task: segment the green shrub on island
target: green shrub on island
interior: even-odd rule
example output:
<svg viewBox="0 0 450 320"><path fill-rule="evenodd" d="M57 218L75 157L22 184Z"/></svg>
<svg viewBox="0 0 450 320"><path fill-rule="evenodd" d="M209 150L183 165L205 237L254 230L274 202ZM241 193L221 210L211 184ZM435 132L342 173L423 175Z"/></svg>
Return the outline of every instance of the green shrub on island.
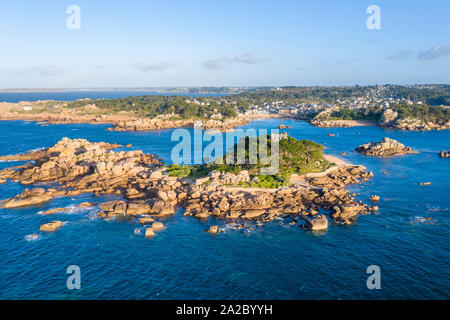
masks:
<svg viewBox="0 0 450 320"><path fill-rule="evenodd" d="M311 172L320 172L329 168L330 164L324 157L323 146L312 141L306 140L298 140L292 137L287 137L279 141L279 168L280 174L278 177L280 181L293 174L303 174ZM247 170L255 175L259 174L263 168L268 168L271 164L266 164L257 151L256 163L251 164L249 151L252 143L256 146L256 150L259 150L261 138L247 137L241 138L245 140L235 144L232 153L234 163L238 163L238 144L245 145L243 158L244 164L222 165L218 166L218 171L237 173L241 170ZM267 134L266 139L267 156L269 160L272 155L271 136ZM227 155L225 155L222 160L226 164Z"/></svg>
<svg viewBox="0 0 450 320"><path fill-rule="evenodd" d="M111 112L132 112L149 117L155 117L160 115L171 114L177 115L180 119L187 118L191 118L208 119L216 112L220 114L225 118L237 117L235 106L220 98L208 97L191 98L186 96L157 96L143 95L145 96L128 97L124 98L112 99L84 100L80 100L68 103L68 108L81 108L85 106L95 104L96 107Z"/></svg>
<svg viewBox="0 0 450 320"><path fill-rule="evenodd" d="M417 104L393 104L388 108L398 113L398 119L417 119L426 122L443 122L450 121L450 108ZM380 119L382 114L386 108L376 107L369 107L362 109L352 109L341 107L341 108L330 113L323 113L317 116L316 119L321 120L361 120L374 121L378 122Z"/></svg>
<svg viewBox="0 0 450 320"><path fill-rule="evenodd" d="M322 172L330 167L330 162L325 159L323 150L325 150L323 146L313 141L307 140L298 140L292 137L287 137L289 138L281 140L279 144L280 160L280 171L286 175L297 174L301 175L314 172Z"/></svg>
<svg viewBox="0 0 450 320"><path fill-rule="evenodd" d="M167 175L171 176L195 179L201 178L206 176L212 171L218 171L222 173L227 173L238 174L243 170L247 170L252 180L246 183L240 183L239 186L245 187L276 188L288 185L290 184L290 178L292 174L303 175L307 173L326 171L332 164L324 158L323 146L312 141L306 140L298 140L292 137L288 137L279 141L279 172L273 175L266 175L262 174L264 168L268 168L271 165L266 163L258 154L256 163L250 163L250 145L253 139L259 151L259 147L260 140L255 138L246 136L242 140L234 145L233 152L228 153L229 157L234 157L234 164L227 164L227 154L220 158L222 163L215 162L199 165L184 165L172 164L167 170ZM237 150L239 143L245 143L244 154L245 161L241 164L237 164ZM270 158L272 154L271 138L268 134L266 137L267 156Z"/></svg>
<svg viewBox="0 0 450 320"><path fill-rule="evenodd" d="M426 122L442 122L450 121L450 108L441 107L426 105L417 105L399 104L395 104L391 106L392 110L398 113L399 118L404 119L417 119Z"/></svg>
<svg viewBox="0 0 450 320"><path fill-rule="evenodd" d="M286 186L290 184L290 179L291 178L280 175L258 175L256 181L251 181L249 184L250 187L263 188L278 188L284 186Z"/></svg>
<svg viewBox="0 0 450 320"><path fill-rule="evenodd" d="M322 114L316 118L320 120L356 120L377 121L380 119L383 109L379 107L371 107L373 108L357 109L341 108L328 114Z"/></svg>
<svg viewBox="0 0 450 320"><path fill-rule="evenodd" d="M191 174L191 170L189 167L185 166L181 166L177 164L172 164L167 170L167 174L168 176L177 177L186 177L190 175Z"/></svg>
<svg viewBox="0 0 450 320"><path fill-rule="evenodd" d="M185 165L173 164L166 170L166 175L174 177L186 178L195 179L201 178L206 176L213 170L217 167L206 164L200 165Z"/></svg>

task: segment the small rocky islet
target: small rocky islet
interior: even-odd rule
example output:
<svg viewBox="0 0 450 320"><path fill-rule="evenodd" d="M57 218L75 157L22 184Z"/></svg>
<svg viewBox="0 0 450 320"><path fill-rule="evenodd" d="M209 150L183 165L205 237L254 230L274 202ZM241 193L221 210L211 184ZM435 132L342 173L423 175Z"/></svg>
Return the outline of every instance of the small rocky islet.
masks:
<svg viewBox="0 0 450 320"><path fill-rule="evenodd" d="M440 157L443 158L450 158L450 151L448 151L442 150L439 154Z"/></svg>
<svg viewBox="0 0 450 320"><path fill-rule="evenodd" d="M311 230L323 230L327 228L329 219L337 223L350 224L356 221L358 214L368 214L373 210L361 201L357 201L344 186L369 180L374 175L362 166L356 165L333 166L322 172L304 174L292 184L276 188L239 187L243 184L256 180L250 172L243 170L236 174L229 172L210 171L206 176L200 178L178 177L167 174L168 168L155 155L145 154L141 151L113 151L120 145L101 142L90 142L84 139L72 139L64 138L52 147L15 156L3 156L0 160L14 160L31 161L25 165L0 171L0 178L3 182L9 179L30 187L17 196L1 201L1 208L14 208L37 205L50 201L56 197L67 197L82 194L113 194L122 196L123 200L109 201L98 204L97 216L101 218L109 218L121 216L136 220L147 227L145 235L151 237L163 228L161 219L175 214L177 207L184 208L184 215L202 219L212 217L239 226L251 221L260 224L278 219L292 217L295 221L304 220L303 225ZM58 220L42 226L42 230L50 232L58 230L62 226ZM64 208L46 210L48 215L65 212ZM95 206L90 203L82 203L77 207L86 208ZM217 233L221 230L213 228L209 233ZM52 183L51 187L46 188L44 183ZM37 183L40 187L31 187ZM318 213L327 211L327 215Z"/></svg>
<svg viewBox="0 0 450 320"><path fill-rule="evenodd" d="M356 151L363 155L372 156L384 157L395 156L413 153L418 153L418 152L409 147L407 147L403 144L393 139L385 137L379 142L372 142L365 144L361 145L355 149Z"/></svg>

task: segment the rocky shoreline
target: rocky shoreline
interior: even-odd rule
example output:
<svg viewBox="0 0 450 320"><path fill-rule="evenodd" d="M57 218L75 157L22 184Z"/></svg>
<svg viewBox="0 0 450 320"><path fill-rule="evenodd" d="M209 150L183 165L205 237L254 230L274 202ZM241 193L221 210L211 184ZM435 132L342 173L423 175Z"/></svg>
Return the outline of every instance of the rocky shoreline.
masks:
<svg viewBox="0 0 450 320"><path fill-rule="evenodd" d="M345 128L361 126L376 126L376 122L361 120L327 120L313 119L309 122L314 126L324 128L340 127Z"/></svg>
<svg viewBox="0 0 450 320"><path fill-rule="evenodd" d="M119 146L102 142L93 143L83 139L72 139L64 138L54 146L47 149L14 156L0 157L0 160L12 160L33 161L25 165L0 171L0 180L4 182L9 179L31 187L18 195L0 202L3 208L14 208L37 205L50 201L56 197L65 197L88 193L96 195L111 194L122 196L123 200L105 202L98 205L97 216L101 218L124 216L130 219L135 219L147 226L149 236L162 229L157 220L175 214L177 208L185 208L184 215L204 219L211 217L233 224L244 225L246 220L260 224L282 218L291 218L293 223L304 222L304 226L312 230L323 230L328 224L328 220L338 223L350 224L356 220L359 214L368 214L372 209L356 199L345 188L345 186L366 181L374 175L366 171L363 166L351 165L335 167L320 174L308 174L296 184L276 189L250 188L236 188L231 186L250 179L248 172L243 171L237 175L212 171L205 177L194 179L174 177L164 174L167 169L155 155L145 154L141 151L112 151ZM59 226L58 222L50 226ZM52 184L46 188L46 183ZM50 215L59 212L55 210Z"/></svg>
<svg viewBox="0 0 450 320"><path fill-rule="evenodd" d="M325 128L338 127L348 128L349 127L360 126L377 125L383 128L387 128L399 130L421 131L442 130L450 129L450 121L431 122L431 121L426 122L419 119L411 118L401 118L398 113L389 108L383 111L378 122L367 121L363 120L340 120L326 119L326 116L330 114L332 110L323 111L310 121L313 126Z"/></svg>
<svg viewBox="0 0 450 320"><path fill-rule="evenodd" d="M386 109L382 114L378 124L382 127L387 128L402 130L422 131L439 130L443 130L450 129L450 121L432 122L424 122L419 119L409 118L400 118L397 112L396 112L391 109Z"/></svg>
<svg viewBox="0 0 450 320"><path fill-rule="evenodd" d="M20 102L18 103L0 103L0 120L21 120L38 122L40 125L55 124L76 124L80 123L99 124L111 124L110 131L146 131L198 126L205 130L216 129L220 132L238 127L248 123L249 121L241 117L222 119L213 119L203 120L191 118L187 119L183 119L174 114L160 116L153 118L148 118L131 113L121 112L113 114L102 114L95 105L89 105L80 110L73 110L65 108L65 103L57 103L54 112L50 112L39 104L47 104L51 101L39 101L35 103ZM19 110L24 110L28 105L32 108L41 108L34 112L16 111Z"/></svg>
<svg viewBox="0 0 450 320"><path fill-rule="evenodd" d="M181 120L159 119L158 118L152 119L139 119L127 121L121 121L113 124L114 127L107 129L111 131L141 131L158 130L194 126L197 128L205 130L214 129L218 130L220 132L235 128L243 125L249 122L248 120L238 118L222 120L205 120L201 121L193 119Z"/></svg>

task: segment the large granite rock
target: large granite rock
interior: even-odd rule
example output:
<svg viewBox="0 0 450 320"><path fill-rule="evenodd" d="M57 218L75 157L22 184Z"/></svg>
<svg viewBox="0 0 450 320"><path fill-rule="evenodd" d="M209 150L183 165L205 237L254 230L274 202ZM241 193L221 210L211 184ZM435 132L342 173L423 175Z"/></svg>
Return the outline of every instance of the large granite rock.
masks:
<svg viewBox="0 0 450 320"><path fill-rule="evenodd" d="M328 226L328 220L325 215L320 215L312 218L306 217L305 216L306 227L312 231L320 231L327 230Z"/></svg>
<svg viewBox="0 0 450 320"><path fill-rule="evenodd" d="M391 109L386 109L382 114L379 121L379 125L385 127L392 126L397 119L399 114Z"/></svg>
<svg viewBox="0 0 450 320"><path fill-rule="evenodd" d="M60 221L55 221L41 225L40 230L41 231L50 232L54 232L61 228L63 225L64 224Z"/></svg>
<svg viewBox="0 0 450 320"><path fill-rule="evenodd" d="M386 137L380 142L373 142L362 145L355 150L364 155L372 156L376 156L383 157L401 155L411 153L417 153L417 152L397 141Z"/></svg>
<svg viewBox="0 0 450 320"><path fill-rule="evenodd" d="M5 200L2 204L2 208L16 208L21 207L41 204L46 202L52 199L53 197L51 192L49 192L42 188L36 188L30 190L26 189L20 194L10 199Z"/></svg>

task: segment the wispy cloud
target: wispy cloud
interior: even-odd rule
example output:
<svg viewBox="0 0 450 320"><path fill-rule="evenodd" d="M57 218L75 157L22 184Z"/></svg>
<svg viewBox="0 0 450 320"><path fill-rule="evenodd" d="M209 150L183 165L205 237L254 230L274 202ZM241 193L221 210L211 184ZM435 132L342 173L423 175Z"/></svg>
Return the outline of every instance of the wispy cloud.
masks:
<svg viewBox="0 0 450 320"><path fill-rule="evenodd" d="M107 66L105 65L95 65L94 64L93 69L98 71L99 70L103 70L107 68Z"/></svg>
<svg viewBox="0 0 450 320"><path fill-rule="evenodd" d="M355 57L351 58L345 58L337 59L333 62L336 64L343 64L356 63L361 61L361 58L359 57Z"/></svg>
<svg viewBox="0 0 450 320"><path fill-rule="evenodd" d="M154 63L147 64L145 63L137 63L133 65L133 68L143 72L156 71L162 71L167 69L174 65L173 63L165 62L156 62Z"/></svg>
<svg viewBox="0 0 450 320"><path fill-rule="evenodd" d="M447 46L438 46L426 51L422 52L418 54L418 59L421 60L434 60L443 57L447 55L450 55L450 45L445 45Z"/></svg>
<svg viewBox="0 0 450 320"><path fill-rule="evenodd" d="M252 53L248 53L243 55L233 56L225 56L217 58L206 60L199 63L203 67L208 69L213 70L224 68L229 65L237 63L246 64L255 64L265 61L257 55Z"/></svg>
<svg viewBox="0 0 450 320"><path fill-rule="evenodd" d="M49 66L40 66L33 68L33 70L34 72L44 76L55 76L64 73L64 69L62 67L58 66L51 65Z"/></svg>
<svg viewBox="0 0 450 320"><path fill-rule="evenodd" d="M387 57L386 56L386 60L400 60L408 58L411 54L411 51L407 50L401 50Z"/></svg>
<svg viewBox="0 0 450 320"><path fill-rule="evenodd" d="M10 73L15 75L26 76L34 75L49 76L56 76L64 73L64 69L60 66L52 65L47 65L43 66L39 66L28 68L15 68L7 69L6 71Z"/></svg>
<svg viewBox="0 0 450 320"><path fill-rule="evenodd" d="M350 57L348 58L327 59L322 59L318 62L318 66L340 65L346 64L357 63L362 61L363 60L359 57Z"/></svg>

